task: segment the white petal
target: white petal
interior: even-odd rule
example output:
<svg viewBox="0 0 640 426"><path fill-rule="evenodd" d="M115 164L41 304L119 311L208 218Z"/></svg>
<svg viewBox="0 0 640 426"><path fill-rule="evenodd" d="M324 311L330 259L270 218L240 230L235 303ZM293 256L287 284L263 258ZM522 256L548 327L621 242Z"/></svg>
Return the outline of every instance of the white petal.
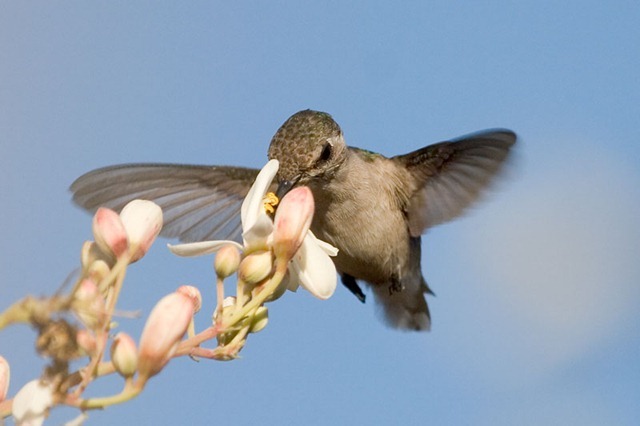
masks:
<svg viewBox="0 0 640 426"><path fill-rule="evenodd" d="M253 225L245 230L242 236L244 241L245 247L262 247L267 245L269 236L272 234L274 226L272 221L266 213L262 212L257 215Z"/></svg>
<svg viewBox="0 0 640 426"><path fill-rule="evenodd" d="M300 279L298 272L298 267L293 265L292 261L289 265L288 272L284 277L283 282L286 286L289 291L296 292L299 287Z"/></svg>
<svg viewBox="0 0 640 426"><path fill-rule="evenodd" d="M49 386L43 385L36 379L24 385L18 392L14 398L12 408L12 413L16 421L16 425L29 425L38 426L44 422L48 409L53 405L52 390Z"/></svg>
<svg viewBox="0 0 640 426"><path fill-rule="evenodd" d="M334 257L338 255L339 249L332 245L331 244L319 239L309 230L308 233L315 241L326 254L332 257Z"/></svg>
<svg viewBox="0 0 640 426"><path fill-rule="evenodd" d="M277 160L270 160L261 170L258 175L249 192L245 198L241 207L241 220L243 229L248 229L253 226L263 208L263 199L267 192L269 187L279 168L279 164Z"/></svg>
<svg viewBox="0 0 640 426"><path fill-rule="evenodd" d="M234 241L226 240L219 240L215 241L207 241L174 245L168 244L167 245L169 249L173 254L184 257L188 257L199 256L213 253L217 251L225 245L230 244L235 246L240 250L244 249L241 245Z"/></svg>
<svg viewBox="0 0 640 426"><path fill-rule="evenodd" d="M294 274L298 276L299 282L303 287L315 296L321 299L327 299L333 295L337 284L337 275L335 266L330 258L317 243L315 237L306 236L302 245L294 257L291 263L290 269Z"/></svg>

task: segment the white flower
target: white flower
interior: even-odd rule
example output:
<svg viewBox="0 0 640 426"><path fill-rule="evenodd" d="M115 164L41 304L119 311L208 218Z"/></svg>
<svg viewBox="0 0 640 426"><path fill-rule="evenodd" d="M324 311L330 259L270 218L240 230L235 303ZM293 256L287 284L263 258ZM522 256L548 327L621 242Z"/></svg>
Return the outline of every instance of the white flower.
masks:
<svg viewBox="0 0 640 426"><path fill-rule="evenodd" d="M241 207L242 234L244 246L232 241L209 241L169 246L170 250L175 254L181 256L195 256L213 253L227 244L232 244L245 252L270 248L273 240L274 224L264 209L264 198L278 170L279 164L277 160L270 160L259 173ZM295 291L299 284L315 296L321 299L327 299L334 293L337 283L337 275L335 267L329 256L334 256L338 253L336 248L325 242L318 240L309 230L301 245L289 263L288 289Z"/></svg>
<svg viewBox="0 0 640 426"><path fill-rule="evenodd" d="M40 380L36 379L25 384L16 395L13 401L12 410L12 414L16 421L16 425L23 426L37 426L42 425L48 413L48 409L53 405L52 391L51 387L40 383Z"/></svg>

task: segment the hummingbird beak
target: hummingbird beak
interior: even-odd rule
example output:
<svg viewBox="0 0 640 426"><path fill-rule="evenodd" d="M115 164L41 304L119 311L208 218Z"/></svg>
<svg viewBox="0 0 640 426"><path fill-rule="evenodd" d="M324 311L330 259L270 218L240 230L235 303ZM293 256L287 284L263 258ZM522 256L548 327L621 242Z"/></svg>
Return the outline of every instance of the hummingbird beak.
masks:
<svg viewBox="0 0 640 426"><path fill-rule="evenodd" d="M285 196L287 192L292 189L295 183L294 181L288 180L284 180L280 181L277 188L276 193L277 198L280 200Z"/></svg>

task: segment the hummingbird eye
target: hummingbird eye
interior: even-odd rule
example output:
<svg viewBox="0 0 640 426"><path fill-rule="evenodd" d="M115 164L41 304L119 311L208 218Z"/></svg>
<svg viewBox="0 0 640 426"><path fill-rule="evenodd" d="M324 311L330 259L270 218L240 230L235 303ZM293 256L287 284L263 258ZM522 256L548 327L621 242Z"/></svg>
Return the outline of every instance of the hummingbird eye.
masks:
<svg viewBox="0 0 640 426"><path fill-rule="evenodd" d="M328 142L326 143L325 143L322 150L317 162L320 163L326 162L330 159L332 152L332 144Z"/></svg>

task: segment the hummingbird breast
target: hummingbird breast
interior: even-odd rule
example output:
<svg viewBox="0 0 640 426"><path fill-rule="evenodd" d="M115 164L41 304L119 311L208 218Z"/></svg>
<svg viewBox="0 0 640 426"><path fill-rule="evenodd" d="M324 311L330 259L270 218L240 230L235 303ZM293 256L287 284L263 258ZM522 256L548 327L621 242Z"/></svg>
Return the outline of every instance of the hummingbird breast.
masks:
<svg viewBox="0 0 640 426"><path fill-rule="evenodd" d="M407 204L405 198L399 188L406 184L392 162L381 156L373 160L364 160L356 154L350 153L347 161L331 179L319 185L310 185L315 198L316 208L311 229L317 237L336 246L340 250L334 261L338 271L373 284L387 283L392 277L401 278L409 269L410 240L407 221L403 206Z"/></svg>

